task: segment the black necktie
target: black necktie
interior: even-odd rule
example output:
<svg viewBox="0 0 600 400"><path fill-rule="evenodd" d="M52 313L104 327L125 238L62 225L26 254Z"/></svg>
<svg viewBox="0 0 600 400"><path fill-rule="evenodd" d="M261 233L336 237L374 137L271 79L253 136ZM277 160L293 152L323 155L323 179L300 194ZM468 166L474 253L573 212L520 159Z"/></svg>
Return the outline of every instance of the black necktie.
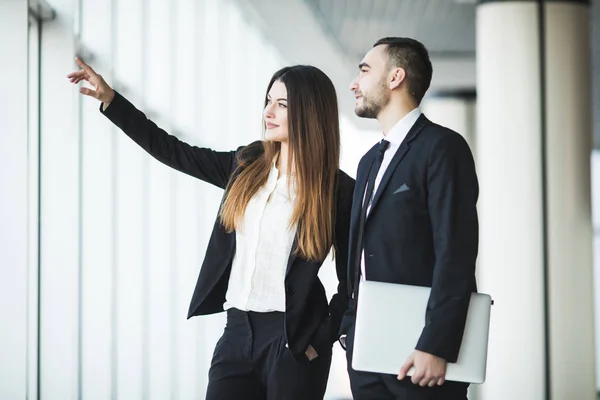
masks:
<svg viewBox="0 0 600 400"><path fill-rule="evenodd" d="M366 186L366 192L364 197L360 215L355 260L353 297L357 290L360 277L361 270L360 266L361 262L361 255L363 247L363 234L367 211L372 201L374 193L374 187L375 181L383 160L384 154L390 142L384 139L379 144L370 169Z"/></svg>

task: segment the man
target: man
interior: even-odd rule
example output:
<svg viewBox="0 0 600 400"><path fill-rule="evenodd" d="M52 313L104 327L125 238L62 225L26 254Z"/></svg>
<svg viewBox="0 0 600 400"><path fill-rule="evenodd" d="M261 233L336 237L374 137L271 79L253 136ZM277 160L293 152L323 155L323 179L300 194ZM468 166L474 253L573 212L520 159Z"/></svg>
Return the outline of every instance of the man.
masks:
<svg viewBox="0 0 600 400"><path fill-rule="evenodd" d="M431 83L432 69L427 50L416 40L405 38L385 38L378 41L359 65L360 72L350 87L356 98L355 112L360 117L378 119L383 133L383 140L368 151L359 163L351 216L349 262L350 308L342 321L340 342L347 345L347 359L352 391L356 400L380 399L466 399L468 384L445 381L446 364L456 361L462 339L471 292L476 291L475 268L478 244L478 222L476 208L478 185L473 158L466 141L457 133L430 121L417 109ZM424 327L413 354L406 360L398 360L399 376L352 370L353 337L358 284L361 279L432 287ZM416 370L411 378L406 375L412 366ZM399 309L411 304L398 304Z"/></svg>

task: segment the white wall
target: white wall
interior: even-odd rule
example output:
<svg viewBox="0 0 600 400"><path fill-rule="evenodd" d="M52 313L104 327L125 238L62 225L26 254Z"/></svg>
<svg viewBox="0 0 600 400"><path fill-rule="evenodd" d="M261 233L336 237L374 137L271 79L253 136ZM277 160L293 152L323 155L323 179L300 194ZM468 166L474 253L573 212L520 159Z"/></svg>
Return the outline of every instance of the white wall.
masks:
<svg viewBox="0 0 600 400"><path fill-rule="evenodd" d="M0 158L1 162L0 171L0 302L3 306L0 315L0 393L0 398L24 398L26 394L28 313L27 315L28 235L28 177L30 165L28 121L28 69L22 67L28 63L28 15L26 2L12 0L0 2L0 24L1 28L0 45L3 54L10 55L11 63L5 66L0 75Z"/></svg>

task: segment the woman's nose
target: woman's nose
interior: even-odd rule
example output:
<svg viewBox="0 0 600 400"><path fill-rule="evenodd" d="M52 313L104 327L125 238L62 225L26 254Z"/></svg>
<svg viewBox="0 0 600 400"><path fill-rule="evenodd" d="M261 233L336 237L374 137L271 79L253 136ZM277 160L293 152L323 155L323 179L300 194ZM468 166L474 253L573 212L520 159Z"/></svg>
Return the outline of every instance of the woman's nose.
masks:
<svg viewBox="0 0 600 400"><path fill-rule="evenodd" d="M267 118L272 118L274 117L274 113L273 110L272 105L267 105L265 108L264 112L264 116Z"/></svg>

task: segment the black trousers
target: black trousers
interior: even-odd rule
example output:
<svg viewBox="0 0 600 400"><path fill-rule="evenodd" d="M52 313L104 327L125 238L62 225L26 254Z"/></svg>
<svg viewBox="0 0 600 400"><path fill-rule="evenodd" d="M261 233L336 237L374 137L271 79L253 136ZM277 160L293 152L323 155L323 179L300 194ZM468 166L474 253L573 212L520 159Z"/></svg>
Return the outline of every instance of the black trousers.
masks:
<svg viewBox="0 0 600 400"><path fill-rule="evenodd" d="M284 314L279 312L264 313L246 312L230 308L227 312L227 322L223 335L216 344L210 369L206 400L321 400L325 394L331 361L331 353L321 354L315 359L309 362L307 358L298 361L286 346L284 331Z"/></svg>
<svg viewBox="0 0 600 400"><path fill-rule="evenodd" d="M352 357L354 345L354 325L347 334L346 341L346 348L347 366L354 400L467 400L467 393L468 385L464 383L446 381L442 386L437 386L432 388L426 387L424 388L412 383L409 376L399 382L396 375L382 374L357 371L352 368ZM399 370L404 360L399 360Z"/></svg>

